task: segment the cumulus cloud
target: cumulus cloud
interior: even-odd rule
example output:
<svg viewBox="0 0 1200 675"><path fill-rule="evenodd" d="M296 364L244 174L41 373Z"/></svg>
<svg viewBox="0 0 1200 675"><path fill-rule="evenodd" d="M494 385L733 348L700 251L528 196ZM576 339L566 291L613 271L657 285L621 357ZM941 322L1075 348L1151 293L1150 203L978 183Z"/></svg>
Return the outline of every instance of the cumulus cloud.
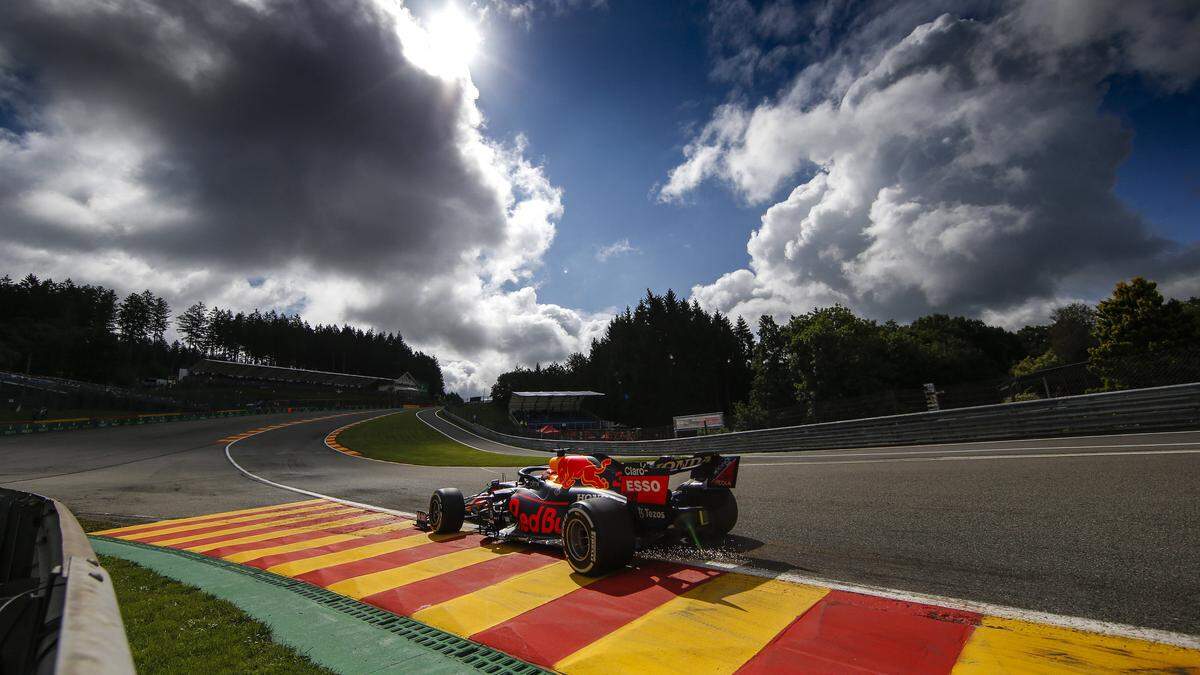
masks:
<svg viewBox="0 0 1200 675"><path fill-rule="evenodd" d="M123 290L153 287L179 306L201 299L237 308L298 308L312 321L349 321L402 331L410 341L441 356L451 387L478 392L515 358L550 360L582 347L605 318L539 303L530 281L555 235L555 223L562 213L561 192L524 154L524 141L488 138L467 65L443 59L418 19L399 3L369 0L332 3L301 0L238 2L22 0L8 4L0 29L0 212L5 244L0 260L5 269L111 284Z"/></svg>
<svg viewBox="0 0 1200 675"><path fill-rule="evenodd" d="M1113 194L1117 168L1130 151L1130 133L1114 118L1098 113L1105 78L1115 73L1136 73L1168 91L1192 86L1200 72L1195 36L1200 29L1200 11L1194 3L1081 3L1013 3L966 18L949 13L925 20L928 4L892 3L884 13L861 19L844 39L845 47L812 62L775 96L753 105L731 101L715 109L707 125L685 146L683 162L672 170L659 193L661 201L679 202L705 180L719 180L749 204L770 204L748 242L750 266L693 288L693 295L706 307L751 316L764 312L782 316L837 301L878 317L912 317L928 311L952 311L1019 322L1047 309L1057 299L1100 295L1121 275L1156 274L1168 288L1193 286L1199 270L1196 252L1157 236Z"/></svg>
<svg viewBox="0 0 1200 675"><path fill-rule="evenodd" d="M597 261L601 262L605 262L614 257L641 252L639 248L632 246L627 237L623 238L608 245L600 247L597 251L595 256Z"/></svg>

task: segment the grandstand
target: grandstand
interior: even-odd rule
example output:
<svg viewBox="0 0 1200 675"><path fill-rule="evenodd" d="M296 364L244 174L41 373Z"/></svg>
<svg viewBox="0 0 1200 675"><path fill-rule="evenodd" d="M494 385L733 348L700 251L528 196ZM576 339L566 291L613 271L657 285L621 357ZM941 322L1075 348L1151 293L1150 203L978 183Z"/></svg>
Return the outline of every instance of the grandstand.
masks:
<svg viewBox="0 0 1200 675"><path fill-rule="evenodd" d="M0 400L6 410L71 409L105 409L138 411L161 410L177 410L181 402L167 396L116 386L42 375L29 375L11 372L0 371Z"/></svg>
<svg viewBox="0 0 1200 675"><path fill-rule="evenodd" d="M597 430L611 425L602 421L594 415L582 409L583 402L589 398L605 396L601 393L590 391L546 391L544 392L513 392L509 402L509 414L514 423L524 430L545 435L552 435L566 431Z"/></svg>
<svg viewBox="0 0 1200 675"><path fill-rule="evenodd" d="M382 392L415 398L427 393L427 388L409 373L393 378L244 363L206 358L180 372L180 379L187 377L204 377L240 381L280 383L307 387L328 388L343 390L353 389L368 392Z"/></svg>

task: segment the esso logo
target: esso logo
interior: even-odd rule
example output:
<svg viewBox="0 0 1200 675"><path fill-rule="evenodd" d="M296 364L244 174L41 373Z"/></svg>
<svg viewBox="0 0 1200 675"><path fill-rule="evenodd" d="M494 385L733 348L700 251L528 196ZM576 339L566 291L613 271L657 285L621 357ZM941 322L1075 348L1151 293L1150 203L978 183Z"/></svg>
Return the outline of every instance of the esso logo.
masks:
<svg viewBox="0 0 1200 675"><path fill-rule="evenodd" d="M627 478L624 482L627 491L636 492L643 492L658 493L663 489L664 485L663 480L658 478L651 478L639 479Z"/></svg>

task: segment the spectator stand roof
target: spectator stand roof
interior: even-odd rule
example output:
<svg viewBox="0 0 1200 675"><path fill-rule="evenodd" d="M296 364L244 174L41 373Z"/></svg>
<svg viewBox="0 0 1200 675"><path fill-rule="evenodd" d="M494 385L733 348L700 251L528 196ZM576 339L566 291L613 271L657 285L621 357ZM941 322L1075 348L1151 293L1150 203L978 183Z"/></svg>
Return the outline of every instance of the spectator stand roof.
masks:
<svg viewBox="0 0 1200 675"><path fill-rule="evenodd" d="M540 392L513 392L510 399L509 408L510 414L518 412L570 412L579 410L585 398L605 396L603 393L591 391L544 391Z"/></svg>
<svg viewBox="0 0 1200 675"><path fill-rule="evenodd" d="M202 375L214 375L235 378L342 387L363 388L385 385L399 385L403 388L411 387L416 390L416 381L407 373L400 378L391 378L274 366L250 364L214 359L203 359L189 368L189 374Z"/></svg>

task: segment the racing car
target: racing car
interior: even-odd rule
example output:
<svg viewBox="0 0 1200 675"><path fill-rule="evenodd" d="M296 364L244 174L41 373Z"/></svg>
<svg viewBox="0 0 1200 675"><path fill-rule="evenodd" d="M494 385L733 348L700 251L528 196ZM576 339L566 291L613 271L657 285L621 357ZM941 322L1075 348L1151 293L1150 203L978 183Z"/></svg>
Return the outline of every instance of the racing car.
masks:
<svg viewBox="0 0 1200 675"><path fill-rule="evenodd" d="M480 533L489 538L561 546L566 559L577 573L594 577L627 565L636 550L673 535L686 535L693 539L726 535L735 525L739 514L732 490L736 485L740 457L707 452L689 456L663 456L647 462L623 462L604 454L581 455L559 450L546 465L520 468L515 481L492 480L481 492L465 498L460 490L450 487L435 490L430 499L428 511L418 512L417 527L440 534L459 533L465 521L474 523ZM671 489L670 476L690 471L689 479Z"/></svg>

